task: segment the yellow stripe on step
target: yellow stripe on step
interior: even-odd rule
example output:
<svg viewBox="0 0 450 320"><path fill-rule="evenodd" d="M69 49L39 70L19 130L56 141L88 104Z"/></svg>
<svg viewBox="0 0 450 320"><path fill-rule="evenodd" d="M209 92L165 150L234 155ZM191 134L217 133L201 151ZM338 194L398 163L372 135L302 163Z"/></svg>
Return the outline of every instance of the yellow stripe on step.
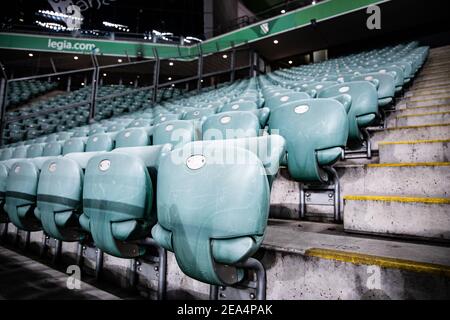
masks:
<svg viewBox="0 0 450 320"><path fill-rule="evenodd" d="M350 195L348 196L344 196L344 200L355 201L372 201L387 202L410 203L436 204L450 204L450 198L433 198L411 197L387 196L354 196Z"/></svg>
<svg viewBox="0 0 450 320"><path fill-rule="evenodd" d="M377 168L390 167L435 167L450 166L450 162L429 162L425 163L401 163L381 164L368 164L367 167Z"/></svg>
<svg viewBox="0 0 450 320"><path fill-rule="evenodd" d="M351 252L314 248L306 251L305 254L307 256L337 261L359 265L374 265L389 269L397 269L420 273L428 273L450 277L450 266L441 265L421 262L400 259L370 255Z"/></svg>
<svg viewBox="0 0 450 320"><path fill-rule="evenodd" d="M378 143L379 146L384 145L402 145L419 144L423 144L442 143L449 143L450 141L450 139L444 139L440 140L423 140L407 141L389 142L385 141L381 142Z"/></svg>
<svg viewBox="0 0 450 320"><path fill-rule="evenodd" d="M428 128L441 127L450 126L450 123L446 123L442 124L436 124L420 125L410 126L396 127L384 129L390 131L396 130L415 129Z"/></svg>
<svg viewBox="0 0 450 320"><path fill-rule="evenodd" d="M450 112L429 112L431 113L414 114L408 115L404 115L398 116L395 118L399 119L402 118L419 117L428 116L439 115L443 115L450 114Z"/></svg>
<svg viewBox="0 0 450 320"><path fill-rule="evenodd" d="M450 107L450 103L444 103L442 104L437 104L426 106L425 106L407 107L403 109L398 109L395 111L400 112L414 110L420 109L435 108L439 108Z"/></svg>
<svg viewBox="0 0 450 320"><path fill-rule="evenodd" d="M449 100L450 98L450 96L445 96L443 97L436 97L425 99L418 100L408 99L406 102L406 103L410 103L425 102L436 100ZM438 95L437 93L436 95Z"/></svg>

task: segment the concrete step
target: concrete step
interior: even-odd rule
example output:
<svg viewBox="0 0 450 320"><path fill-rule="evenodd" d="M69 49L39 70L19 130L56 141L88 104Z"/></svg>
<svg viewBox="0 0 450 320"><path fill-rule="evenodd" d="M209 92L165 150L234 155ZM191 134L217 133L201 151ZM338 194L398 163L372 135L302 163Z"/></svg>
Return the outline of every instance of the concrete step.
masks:
<svg viewBox="0 0 450 320"><path fill-rule="evenodd" d="M450 197L450 163L396 163L392 164L379 164L359 165L335 166L340 178L342 196L362 194L379 194L396 196L412 194L421 197L429 197L446 198Z"/></svg>
<svg viewBox="0 0 450 320"><path fill-rule="evenodd" d="M434 88L422 89L416 89L418 90L411 89L406 92L406 96L413 96L428 95L432 95L437 93L450 92L450 85L448 86L438 86Z"/></svg>
<svg viewBox="0 0 450 320"><path fill-rule="evenodd" d="M410 115L421 114L425 113L446 112L450 112L450 104L443 104L441 105L426 106L420 107L414 107L410 108L398 109L391 113L391 115L395 116Z"/></svg>
<svg viewBox="0 0 450 320"><path fill-rule="evenodd" d="M450 91L445 91L441 93L436 93L428 95L410 96L405 96L405 98L403 100L409 103L412 102L421 102L433 100L446 100L444 99L450 100Z"/></svg>
<svg viewBox="0 0 450 320"><path fill-rule="evenodd" d="M367 236L352 235L330 231L328 227L322 232L307 232L303 222L286 222L268 226L263 245L265 252L262 261L267 271L267 299L334 299L433 299L448 299L450 295L450 248L436 245L377 239Z"/></svg>
<svg viewBox="0 0 450 320"><path fill-rule="evenodd" d="M439 87L449 86L450 84L450 80L440 80L438 81L431 81L414 84L413 85L411 88L413 90L432 89Z"/></svg>
<svg viewBox="0 0 450 320"><path fill-rule="evenodd" d="M450 68L445 69L429 70L425 69L420 72L419 76L416 77L416 80L422 80L430 78L439 77L448 77L450 71Z"/></svg>
<svg viewBox="0 0 450 320"><path fill-rule="evenodd" d="M408 99L404 99L398 104L398 108L406 108L423 107L441 105L450 105L450 96L448 95L444 97L419 98L412 100Z"/></svg>
<svg viewBox="0 0 450 320"><path fill-rule="evenodd" d="M408 141L386 142L381 142L378 144L379 150L379 155L380 163L414 163L437 162L450 162L450 147L449 149L450 139L444 140L428 140Z"/></svg>
<svg viewBox="0 0 450 320"><path fill-rule="evenodd" d="M344 231L367 234L376 234L386 236L396 236L408 238L420 238L424 240L445 241L450 241L450 198L427 198L413 197L377 196L372 195L368 196L345 196L344 201Z"/></svg>
<svg viewBox="0 0 450 320"><path fill-rule="evenodd" d="M410 140L441 140L450 139L450 122L446 124L428 125L414 126L410 126L390 128L384 130L372 132L371 140L373 149L378 150L378 143L384 141L404 141L406 138Z"/></svg>
<svg viewBox="0 0 450 320"><path fill-rule="evenodd" d="M450 77L446 74L442 74L434 73L436 74L428 75L424 75L417 77L414 81L414 83L415 85L426 82L436 82L449 80Z"/></svg>
<svg viewBox="0 0 450 320"><path fill-rule="evenodd" d="M388 127L396 127L413 126L420 125L439 124L450 123L450 112L431 112L429 113L423 113L411 115L403 115L397 116L388 120Z"/></svg>
<svg viewBox="0 0 450 320"><path fill-rule="evenodd" d="M0 299L11 300L120 300L118 296L99 289L81 280L80 289L70 290L67 285L69 275L60 271L51 268L39 262L10 250L0 246Z"/></svg>

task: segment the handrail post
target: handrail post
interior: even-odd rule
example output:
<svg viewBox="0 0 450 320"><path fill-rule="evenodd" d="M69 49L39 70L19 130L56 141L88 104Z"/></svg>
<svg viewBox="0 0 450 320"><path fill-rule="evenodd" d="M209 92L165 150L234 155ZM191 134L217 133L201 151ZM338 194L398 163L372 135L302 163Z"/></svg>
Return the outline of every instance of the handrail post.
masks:
<svg viewBox="0 0 450 320"><path fill-rule="evenodd" d="M92 88L90 104L89 123L90 123L94 122L96 110L95 111L96 103L97 93L99 78L99 67L97 59L97 58L94 53L91 57L93 62L94 68L92 79Z"/></svg>
<svg viewBox="0 0 450 320"><path fill-rule="evenodd" d="M234 46L234 42L232 42L232 47L231 62L231 68L230 81L233 82L235 81L236 67L236 50Z"/></svg>
<svg viewBox="0 0 450 320"><path fill-rule="evenodd" d="M157 102L157 96L159 87L160 67L160 61L158 52L156 48L154 46L153 51L155 59L154 71L153 76L154 76L153 81L153 95L152 100L154 104Z"/></svg>
<svg viewBox="0 0 450 320"><path fill-rule="evenodd" d="M202 88L203 69L203 53L201 45L199 43L198 48L199 52L198 61L198 75L197 90L199 93Z"/></svg>

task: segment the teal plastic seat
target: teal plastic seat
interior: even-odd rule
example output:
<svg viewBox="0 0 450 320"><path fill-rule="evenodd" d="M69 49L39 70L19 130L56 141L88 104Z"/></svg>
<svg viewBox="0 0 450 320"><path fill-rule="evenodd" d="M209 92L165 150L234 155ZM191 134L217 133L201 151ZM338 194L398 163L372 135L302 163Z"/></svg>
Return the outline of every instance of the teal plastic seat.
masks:
<svg viewBox="0 0 450 320"><path fill-rule="evenodd" d="M14 150L13 154L12 155L12 159L23 159L27 158L27 151L28 147L23 145L21 146L17 146Z"/></svg>
<svg viewBox="0 0 450 320"><path fill-rule="evenodd" d="M208 117L202 126L202 132L203 140L218 140L242 138L255 137L260 135L261 127L260 121L256 115L252 112L240 111L235 111L231 112L227 112L221 113Z"/></svg>
<svg viewBox="0 0 450 320"><path fill-rule="evenodd" d="M253 255L261 245L267 224L270 205L270 187L264 172L264 165L254 152L221 143L215 144L208 140L199 150L188 144L177 152L183 157L176 163L170 155L163 157L159 166L157 195L158 223L152 230L152 236L159 245L175 254L176 261L183 272L194 279L213 285L234 285L244 278L244 270L236 266ZM222 161L227 158L227 154L232 154L246 162ZM198 147L202 142L194 142Z"/></svg>
<svg viewBox="0 0 450 320"><path fill-rule="evenodd" d="M0 161L8 160L12 158L13 156L14 149L12 148L5 148L7 149L2 149L0 155Z"/></svg>
<svg viewBox="0 0 450 320"><path fill-rule="evenodd" d="M156 223L156 215L153 209L153 185L157 181L151 178L151 174L157 169L160 155L165 146L149 146L151 147L117 149L111 153L94 157L89 161L86 169L83 193L83 213L80 218L80 223L85 229L89 230L97 247L111 255L122 258L134 258L145 254L145 248L135 241L147 238L150 234L151 227Z"/></svg>
<svg viewBox="0 0 450 320"><path fill-rule="evenodd" d="M163 123L170 121L180 120L182 116L182 114L163 114L155 118L153 125L156 126Z"/></svg>
<svg viewBox="0 0 450 320"><path fill-rule="evenodd" d="M323 169L324 166L330 166L340 159L347 142L349 129L346 111L342 104L333 99L309 99L288 103L272 112L269 122L269 126L271 133L275 132L286 139L287 147L287 163L290 174L296 180L311 183L326 183L329 179L328 175Z"/></svg>
<svg viewBox="0 0 450 320"><path fill-rule="evenodd" d="M106 151L110 151L114 149L114 140L115 134L97 134L95 135L89 136L89 137L86 144L85 152L93 152Z"/></svg>
<svg viewBox="0 0 450 320"><path fill-rule="evenodd" d="M57 142L51 142L53 143L48 143L44 145L42 156L45 157L58 156L62 154L62 147L61 143Z"/></svg>
<svg viewBox="0 0 450 320"><path fill-rule="evenodd" d="M341 96L345 94L351 97L351 105L348 114L349 133L348 140L348 147L352 149L360 149L364 142L364 137L361 130L374 124L379 120L378 95L375 85L367 81L358 81L354 82L350 82L333 86L319 92L318 98L331 98Z"/></svg>
<svg viewBox="0 0 450 320"><path fill-rule="evenodd" d="M36 205L37 187L39 179L40 169L42 165L48 158L35 158L37 159L22 160L15 163L9 171L7 180L5 198L6 196L5 206L5 210L7 213L10 221L19 229L32 232L41 230L41 224L35 213Z"/></svg>
<svg viewBox="0 0 450 320"><path fill-rule="evenodd" d="M171 144L174 148L178 148L190 142L194 141L198 139L198 134L196 131L196 127L193 121L183 120L176 120L162 123L160 125L156 126L153 132L153 145L160 145Z"/></svg>
<svg viewBox="0 0 450 320"><path fill-rule="evenodd" d="M79 220L82 213L82 195L84 176L84 170L89 160L102 153L72 153L67 156L48 160L43 164L39 179L37 191L37 217L41 221L43 230L50 236L56 239L67 242L74 242L83 240L86 236L86 232L81 226Z"/></svg>
<svg viewBox="0 0 450 320"><path fill-rule="evenodd" d="M143 128L130 128L122 131L118 133L115 139L115 148L135 147L146 146L150 145L151 143L149 132Z"/></svg>
<svg viewBox="0 0 450 320"><path fill-rule="evenodd" d="M288 92L285 92L278 95L273 95L265 101L265 107L269 108L272 111L279 107L279 106L292 101L309 99L310 97L307 93L303 92L299 92L292 91Z"/></svg>
<svg viewBox="0 0 450 320"><path fill-rule="evenodd" d="M395 81L394 77L390 74L386 73L385 74L381 73L370 73L368 74L361 75L353 78L352 81L376 81L378 84L377 88L378 96L378 104L380 107L384 107L390 104L393 100L395 96L396 90Z"/></svg>
<svg viewBox="0 0 450 320"><path fill-rule="evenodd" d="M152 121L144 119L140 119L138 120L132 121L128 126L127 128L146 128L151 127L152 123Z"/></svg>
<svg viewBox="0 0 450 320"><path fill-rule="evenodd" d="M221 113L225 112L238 111L250 111L258 109L258 107L256 103L252 101L235 101L223 106L220 110Z"/></svg>
<svg viewBox="0 0 450 320"><path fill-rule="evenodd" d="M63 155L67 155L71 153L74 153L85 152L86 144L88 138L84 137L76 137L68 140L64 143L62 151Z"/></svg>
<svg viewBox="0 0 450 320"><path fill-rule="evenodd" d="M183 117L183 120L203 120L208 117L216 113L215 109L211 108L205 108L203 109L199 109L191 110L185 113Z"/></svg>
<svg viewBox="0 0 450 320"><path fill-rule="evenodd" d="M37 143L39 144L33 144L28 147L26 157L29 158L33 158L42 157L45 144L41 143Z"/></svg>

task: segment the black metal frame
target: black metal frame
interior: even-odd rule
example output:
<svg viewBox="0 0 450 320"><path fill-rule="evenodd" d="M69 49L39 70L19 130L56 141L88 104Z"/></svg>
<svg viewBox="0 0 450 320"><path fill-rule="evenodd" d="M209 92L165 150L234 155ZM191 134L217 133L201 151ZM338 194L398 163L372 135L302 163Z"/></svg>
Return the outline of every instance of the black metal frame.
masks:
<svg viewBox="0 0 450 320"><path fill-rule="evenodd" d="M243 290L244 291L249 292L249 299L262 301L266 300L266 284L267 282L265 269L262 263L258 260L254 258L250 258L245 261L236 265L236 267L241 268L255 272L256 276L256 282L250 281L246 279L235 285L230 287L211 285L210 287L209 300L225 300L229 298L235 300L235 295L228 296L224 292L227 288L237 292L237 296L242 296L238 293Z"/></svg>
<svg viewBox="0 0 450 320"><path fill-rule="evenodd" d="M41 247L40 256L40 257L44 257L46 253L50 251L52 248L54 251L52 257L52 264L55 265L60 261L62 250L62 241L57 239L52 238L47 235L44 233ZM51 245L53 241L54 245Z"/></svg>
<svg viewBox="0 0 450 320"><path fill-rule="evenodd" d="M250 60L249 65L236 67L236 54L238 49L233 47L231 51L230 67L226 70L208 73L203 73L204 65L203 61L204 57L201 45L199 45L199 56L191 58L198 60L198 67L197 74L193 76L160 84L159 79L161 66L158 51L155 47L154 50L155 60L128 61L124 63L101 66L99 66L96 54L91 54L92 67L73 70L50 73L34 76L24 77L12 79L8 79L4 66L0 63L1 78L0 83L0 148L4 143L4 131L6 124L39 116L51 114L55 112L71 109L84 105L90 105L88 123L94 122L96 113L96 103L101 100L128 94L130 92L98 98L97 94L101 70L112 68L129 66L150 63L154 62L153 79L153 85L134 90L153 90L153 103L157 103L158 90L174 85L191 82L197 80L197 89L199 92L202 88L202 82L204 78L216 76L223 74L230 74L230 80L234 82L236 72L242 70L249 69L249 76L252 77L255 69L254 50L250 50ZM79 102L61 107L48 110L44 110L22 117L6 118L6 100L8 84L14 82L63 76L68 76L67 81L67 90L70 91L71 87L71 74L92 72L92 91L91 96L88 100ZM56 66L52 63L54 71L57 71ZM241 50L249 50L249 48L242 48ZM216 53L220 53L219 49Z"/></svg>
<svg viewBox="0 0 450 320"><path fill-rule="evenodd" d="M149 248L153 248L157 250L159 256L151 256L147 254L142 257L142 259L152 260L151 261L150 269L146 271L142 269L142 262L138 259L131 259L130 275L128 280L130 287L136 287L138 280L138 275L141 274L144 276L157 278L158 284L157 292L157 296L158 300L163 300L166 298L167 284L167 251L163 248L158 245L155 240L151 238L148 238L138 243L142 246Z"/></svg>
<svg viewBox="0 0 450 320"><path fill-rule="evenodd" d="M330 179L329 183L320 185L314 184L305 184L301 183L299 184L300 194L300 219L305 219L307 212L307 205L312 205L333 206L334 212L334 219L337 223L342 221L341 214L341 205L340 184L339 177L336 170L332 167L324 167L323 169L327 172Z"/></svg>

